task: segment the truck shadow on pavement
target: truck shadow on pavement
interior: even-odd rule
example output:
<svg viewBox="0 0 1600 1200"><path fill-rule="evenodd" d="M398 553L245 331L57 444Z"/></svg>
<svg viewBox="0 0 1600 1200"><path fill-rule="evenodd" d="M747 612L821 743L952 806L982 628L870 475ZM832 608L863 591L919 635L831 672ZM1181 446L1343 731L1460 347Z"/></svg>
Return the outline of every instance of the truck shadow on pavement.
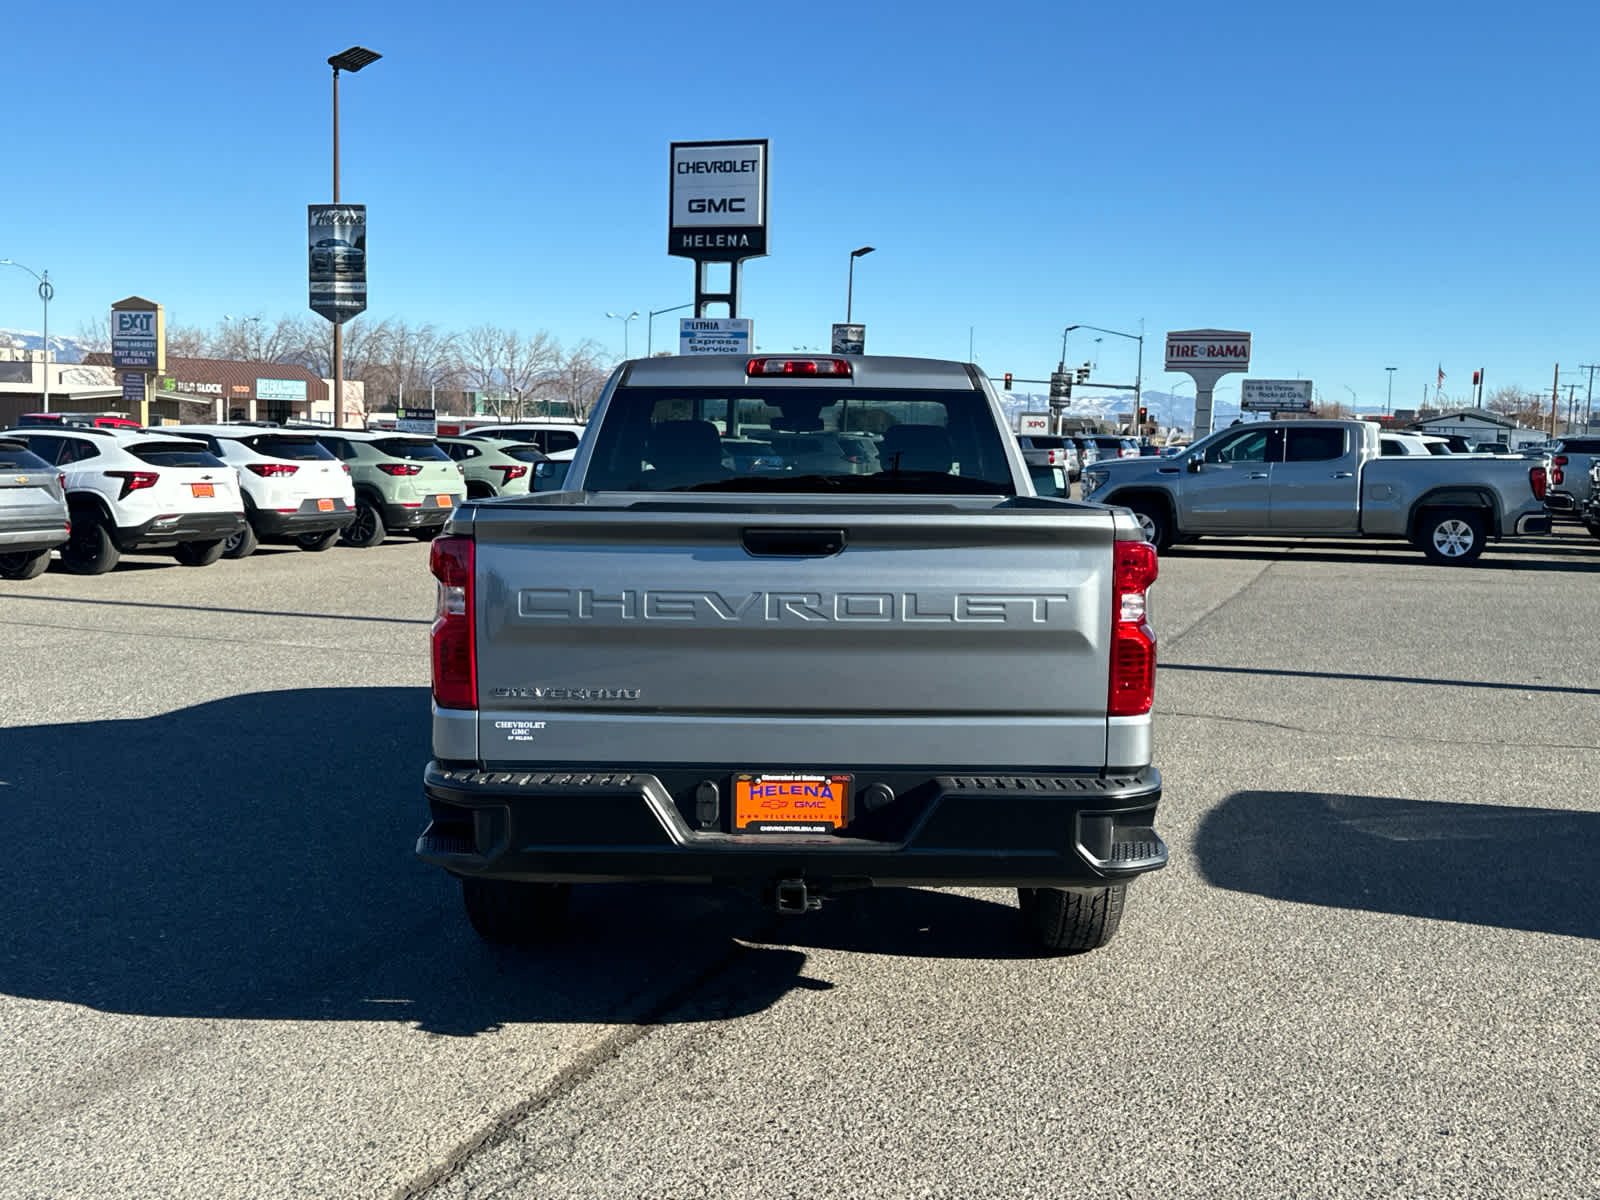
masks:
<svg viewBox="0 0 1600 1200"><path fill-rule="evenodd" d="M7 920L0 926L0 992L21 998L63 1002L109 1012L196 1018L405 1021L433 1033L466 1036L509 1023L684 1021L759 1012L805 981L803 953L737 942L770 920L738 894L709 888L618 885L576 890L569 936L544 950L512 951L482 945L464 919L456 882L412 857L426 814L420 783L430 734L426 688L336 688L265 692L204 703L151 718L0 729L0 891ZM760 959L759 984L709 1011L695 999L695 981L751 954Z"/></svg>
<svg viewBox="0 0 1600 1200"><path fill-rule="evenodd" d="M1241 791L1232 795L1202 820L1194 851L1203 874L1215 886L1285 901L1586 938L1600 938L1600 886L1594 873L1592 848L1600 836L1600 812L1419 801L1399 798L1298 792Z"/></svg>

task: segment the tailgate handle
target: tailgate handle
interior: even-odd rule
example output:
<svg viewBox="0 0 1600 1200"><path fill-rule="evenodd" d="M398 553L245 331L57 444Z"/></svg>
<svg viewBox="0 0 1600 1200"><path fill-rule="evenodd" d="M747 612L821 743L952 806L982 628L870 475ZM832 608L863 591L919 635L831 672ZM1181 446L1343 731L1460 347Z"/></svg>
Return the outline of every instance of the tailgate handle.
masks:
<svg viewBox="0 0 1600 1200"><path fill-rule="evenodd" d="M842 551L846 542L845 531L841 529L775 528L747 528L742 531L742 544L747 553L760 557L818 557L835 555Z"/></svg>

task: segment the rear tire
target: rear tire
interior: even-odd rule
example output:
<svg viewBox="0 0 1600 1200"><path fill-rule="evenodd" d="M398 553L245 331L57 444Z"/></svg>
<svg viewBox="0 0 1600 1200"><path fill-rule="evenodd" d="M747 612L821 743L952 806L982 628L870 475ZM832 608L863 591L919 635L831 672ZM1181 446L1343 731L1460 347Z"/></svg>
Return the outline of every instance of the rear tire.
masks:
<svg viewBox="0 0 1600 1200"><path fill-rule="evenodd" d="M81 575L97 575L110 572L120 560L120 553L102 517L96 512L80 510L72 513L72 527L70 539L61 549L63 566L70 573Z"/></svg>
<svg viewBox="0 0 1600 1200"><path fill-rule="evenodd" d="M1018 888L1023 923L1030 938L1039 949L1051 954L1074 954L1102 947L1112 940L1119 926L1125 903L1126 883L1101 887L1079 888Z"/></svg>
<svg viewBox="0 0 1600 1200"><path fill-rule="evenodd" d="M35 578L44 573L49 564L51 556L51 548L45 548L37 551L0 554L0 578L11 580L27 580Z"/></svg>
<svg viewBox="0 0 1600 1200"><path fill-rule="evenodd" d="M173 552L177 562L186 567L202 567L212 565L223 556L225 543L222 539L210 541L191 541L178 544Z"/></svg>
<svg viewBox="0 0 1600 1200"><path fill-rule="evenodd" d="M463 899L468 918L480 938L494 944L525 946L554 940L564 928L570 900L571 884L539 883L462 877Z"/></svg>
<svg viewBox="0 0 1600 1200"><path fill-rule="evenodd" d="M1165 551L1172 543L1172 522L1165 508L1158 503L1146 500L1135 500L1128 505L1144 532L1147 541L1155 547L1158 552Z"/></svg>
<svg viewBox="0 0 1600 1200"><path fill-rule="evenodd" d="M1600 522L1586 522L1585 526L1590 534L1597 539L1600 539Z"/></svg>
<svg viewBox="0 0 1600 1200"><path fill-rule="evenodd" d="M365 499L358 499L355 519L343 529L342 538L345 544L362 549L370 548L384 542L387 532L381 512L375 505Z"/></svg>
<svg viewBox="0 0 1600 1200"><path fill-rule="evenodd" d="M414 529L410 531L411 535L418 541L430 542L442 532L442 527L424 527Z"/></svg>
<svg viewBox="0 0 1600 1200"><path fill-rule="evenodd" d="M1485 546L1487 525L1482 510L1466 508L1432 509L1421 515L1413 542L1431 562L1441 565L1468 565L1480 557Z"/></svg>
<svg viewBox="0 0 1600 1200"><path fill-rule="evenodd" d="M239 533L223 540L222 556L231 559L241 559L249 556L256 550L259 544L258 536L247 520L245 528Z"/></svg>
<svg viewBox="0 0 1600 1200"><path fill-rule="evenodd" d="M342 529L333 529L322 532L299 534L294 539L300 549L310 552L318 552L325 551L337 541L341 535Z"/></svg>

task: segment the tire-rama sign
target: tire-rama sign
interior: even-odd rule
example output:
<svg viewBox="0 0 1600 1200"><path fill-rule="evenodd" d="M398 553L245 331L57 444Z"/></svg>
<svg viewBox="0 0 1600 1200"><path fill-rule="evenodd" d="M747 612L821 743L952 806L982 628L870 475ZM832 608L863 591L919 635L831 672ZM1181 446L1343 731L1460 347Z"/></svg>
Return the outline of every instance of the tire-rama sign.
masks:
<svg viewBox="0 0 1600 1200"><path fill-rule="evenodd" d="M762 139L737 142L677 142L670 146L669 229L669 255L706 260L736 260L767 255L767 190L768 140Z"/></svg>
<svg viewBox="0 0 1600 1200"><path fill-rule="evenodd" d="M1227 372L1247 370L1250 362L1251 336L1250 332L1215 330L1169 331L1166 341L1166 369L1170 371L1185 370L1193 368L1220 368Z"/></svg>

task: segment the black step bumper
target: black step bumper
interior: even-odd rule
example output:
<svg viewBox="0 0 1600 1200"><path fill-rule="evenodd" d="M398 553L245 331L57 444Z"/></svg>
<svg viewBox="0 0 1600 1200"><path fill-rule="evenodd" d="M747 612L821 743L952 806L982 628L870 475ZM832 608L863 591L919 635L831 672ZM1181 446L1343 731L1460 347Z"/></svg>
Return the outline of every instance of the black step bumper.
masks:
<svg viewBox="0 0 1600 1200"><path fill-rule="evenodd" d="M870 810L863 803L837 835L731 834L726 786L714 805L700 783L729 779L729 769L652 772L576 767L547 771L483 770L430 763L423 781L433 819L416 844L418 857L458 875L533 881L598 882L643 881L711 882L761 886L783 879L802 879L820 889L875 885L1094 886L1120 881L1166 866L1168 849L1153 827L1161 792L1161 775L1152 767L1136 775L1053 774L993 775L857 772L859 798L868 781L884 782L893 796Z"/></svg>

